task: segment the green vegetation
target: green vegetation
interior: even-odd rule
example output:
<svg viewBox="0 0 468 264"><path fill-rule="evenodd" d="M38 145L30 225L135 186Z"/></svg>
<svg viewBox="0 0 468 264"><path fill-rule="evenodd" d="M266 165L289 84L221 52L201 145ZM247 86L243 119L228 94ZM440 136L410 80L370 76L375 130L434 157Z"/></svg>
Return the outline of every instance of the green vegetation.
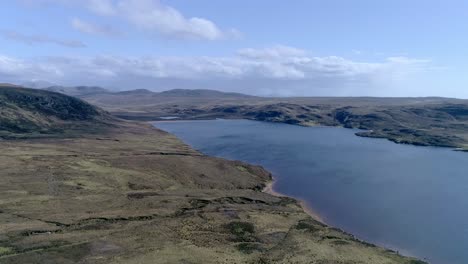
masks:
<svg viewBox="0 0 468 264"><path fill-rule="evenodd" d="M244 243L239 243L236 247L238 250L244 253L249 254L253 253L255 251L261 251L261 247L256 243L250 243L242 242Z"/></svg>
<svg viewBox="0 0 468 264"><path fill-rule="evenodd" d="M301 221L300 221L296 224L295 228L299 230L305 230L310 232L314 232L320 230L320 228L317 228L315 224L311 223L311 221L305 220Z"/></svg>
<svg viewBox="0 0 468 264"><path fill-rule="evenodd" d="M4 247L0 247L0 256L12 253L13 252L12 248Z"/></svg>
<svg viewBox="0 0 468 264"><path fill-rule="evenodd" d="M237 166L238 169L243 172L246 172L247 170L245 167L241 166Z"/></svg>
<svg viewBox="0 0 468 264"><path fill-rule="evenodd" d="M232 222L228 224L227 223L226 227L233 236L234 234L234 241L239 242L252 242L257 240L254 236L255 230L254 226L252 223L246 222Z"/></svg>

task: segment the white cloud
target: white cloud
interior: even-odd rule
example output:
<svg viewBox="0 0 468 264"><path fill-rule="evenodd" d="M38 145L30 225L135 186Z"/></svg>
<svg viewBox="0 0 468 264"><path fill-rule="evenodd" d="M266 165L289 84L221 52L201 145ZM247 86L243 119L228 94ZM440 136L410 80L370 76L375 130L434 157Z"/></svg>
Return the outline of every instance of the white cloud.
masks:
<svg viewBox="0 0 468 264"><path fill-rule="evenodd" d="M178 10L173 7L164 4L157 0L33 0L20 0L25 4L31 6L40 6L57 4L75 8L82 7L97 15L106 17L113 17L125 21L138 28L147 32L171 38L206 40L236 39L242 36L241 32L236 29L222 29L214 22L206 18L198 17L186 17ZM84 25L78 25L79 28L84 28Z"/></svg>
<svg viewBox="0 0 468 264"><path fill-rule="evenodd" d="M387 61L392 63L409 64L424 64L430 62L430 60L426 59L414 59L403 56L400 56L396 57L389 57L388 56Z"/></svg>
<svg viewBox="0 0 468 264"><path fill-rule="evenodd" d="M117 11L112 0L88 0L88 4L87 5L88 9L100 15L104 15L108 16L111 15L115 15Z"/></svg>
<svg viewBox="0 0 468 264"><path fill-rule="evenodd" d="M113 37L121 35L121 33L115 29L109 26L103 26L84 21L80 19L76 18L71 19L71 24L73 28L83 33L95 35L108 36Z"/></svg>
<svg viewBox="0 0 468 264"><path fill-rule="evenodd" d="M237 54L243 57L255 59L281 59L294 57L293 58L303 57L308 53L304 50L292 47L281 45L277 45L269 48L259 49L248 48L239 50Z"/></svg>
<svg viewBox="0 0 468 264"><path fill-rule="evenodd" d="M65 5L76 4L77 2L77 0L17 0L17 1L26 6L34 7L41 6L46 6L56 4Z"/></svg>
<svg viewBox="0 0 468 264"><path fill-rule="evenodd" d="M26 70L23 65L19 60L5 56L0 56L0 73L4 75L16 75L20 73L21 72Z"/></svg>
<svg viewBox="0 0 468 264"><path fill-rule="evenodd" d="M159 1L153 0L121 0L117 1L105 0L88 0L87 5L88 9L98 15L107 16L113 16L121 18L142 30L154 32L167 37L187 39L212 40L216 40L230 38L238 38L242 35L238 30L232 29L222 30L213 22L205 18L197 17L186 17L173 7L163 4Z"/></svg>
<svg viewBox="0 0 468 264"><path fill-rule="evenodd" d="M82 48L87 46L83 42L74 40L67 40L55 38L45 35L31 35L23 34L19 32L7 30L1 30L0 34L3 38L19 42L30 45L39 44L53 44L73 48Z"/></svg>
<svg viewBox="0 0 468 264"><path fill-rule="evenodd" d="M35 62L32 60L24 60L16 58L0 55L0 77L9 80L23 80L23 78L31 79L37 77L44 77L59 78L63 76L62 72L52 64L46 64Z"/></svg>
<svg viewBox="0 0 468 264"><path fill-rule="evenodd" d="M158 1L148 0L119 0L114 7L118 16L123 18L139 28L145 30L152 32L156 32L162 35L171 37L189 39L196 39L217 40L232 37L232 35L238 35L237 31L223 31L213 22L205 18L195 17L188 18L174 8L163 4Z"/></svg>
<svg viewBox="0 0 468 264"><path fill-rule="evenodd" d="M321 57L310 56L306 51L284 46L277 46L266 49L245 49L238 51L236 55L227 57L133 57L111 56L85 57L48 57L23 60L0 55L0 76L7 76L18 81L26 81L32 79L46 80L51 82L71 85L88 84L106 85L119 84L123 86L137 83L142 87L150 88L163 83L168 88L207 88L228 89L252 93L289 94L311 95L322 89L322 94L335 94L346 89L365 89L371 94L390 85L402 85L415 74L431 70L431 62L427 60L412 59L406 57L390 58L376 62L359 62L335 56Z"/></svg>

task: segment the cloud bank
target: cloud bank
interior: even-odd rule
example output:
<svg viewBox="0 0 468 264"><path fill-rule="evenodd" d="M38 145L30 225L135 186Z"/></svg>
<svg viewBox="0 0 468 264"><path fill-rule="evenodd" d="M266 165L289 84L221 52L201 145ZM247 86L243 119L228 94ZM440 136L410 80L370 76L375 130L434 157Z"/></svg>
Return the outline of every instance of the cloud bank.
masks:
<svg viewBox="0 0 468 264"><path fill-rule="evenodd" d="M122 35L122 33L110 26L103 26L84 21L80 19L76 18L71 19L71 24L73 28L83 33L94 35L98 35L105 36L114 37Z"/></svg>
<svg viewBox="0 0 468 264"><path fill-rule="evenodd" d="M378 62L359 62L336 56L319 57L310 55L307 51L292 47L282 46L276 46L259 50L250 48L240 50L234 55L226 57L136 57L114 56L80 57L46 57L23 59L0 55L0 78L18 81L25 81L36 79L71 85L86 84L93 85L114 86L120 88L146 88L160 90L175 88L204 88L232 90L263 95L311 95L323 92L323 94L334 94L341 89L383 87L396 82L403 82L415 74L428 71L432 68L430 60L415 59L404 57L391 57Z"/></svg>
<svg viewBox="0 0 468 264"><path fill-rule="evenodd" d="M52 37L45 35L31 35L23 34L19 32L11 30L4 30L0 32L0 34L3 38L23 43L28 45L43 44L53 44L66 47L73 48L83 48L87 46L83 42L75 40L66 40Z"/></svg>

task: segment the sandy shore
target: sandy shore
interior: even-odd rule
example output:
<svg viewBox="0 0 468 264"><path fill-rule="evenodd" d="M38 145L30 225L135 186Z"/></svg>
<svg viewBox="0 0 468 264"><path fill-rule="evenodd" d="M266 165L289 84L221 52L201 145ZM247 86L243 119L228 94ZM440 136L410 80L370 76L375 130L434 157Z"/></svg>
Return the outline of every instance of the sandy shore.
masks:
<svg viewBox="0 0 468 264"><path fill-rule="evenodd" d="M327 224L326 223L323 218L321 218L319 214L318 214L303 200L297 198L291 197L297 200L305 212L315 219L325 224ZM274 185L275 181L274 180L269 182L263 190L263 192L279 197L290 197L274 190Z"/></svg>

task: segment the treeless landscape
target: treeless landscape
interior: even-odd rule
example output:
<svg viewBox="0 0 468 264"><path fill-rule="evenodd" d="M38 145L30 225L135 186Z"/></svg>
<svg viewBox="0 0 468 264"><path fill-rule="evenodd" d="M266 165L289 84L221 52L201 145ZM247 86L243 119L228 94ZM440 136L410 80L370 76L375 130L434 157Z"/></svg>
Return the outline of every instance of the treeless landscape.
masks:
<svg viewBox="0 0 468 264"><path fill-rule="evenodd" d="M192 149L173 136L143 123L119 120L102 111L79 100L55 93L13 87L7 88L2 87L0 111L14 108L22 113L22 117L12 116L9 122L21 127L24 117L41 116L49 105L58 105L62 100L75 102L77 107L89 107L93 114L87 118L105 120L102 130L90 130L86 120L64 130L50 130L57 125L62 126L70 116L58 114L44 125L47 129L40 136L30 131L13 131L2 126L4 136L0 142L1 148L0 163L3 168L0 173L0 263L305 263L424 263L418 260L401 256L395 252L360 241L353 236L319 222L306 213L297 201L291 198L274 196L262 191L271 178L271 174L258 166L206 156ZM13 95L29 99L20 103L10 99ZM68 105L60 113L74 113ZM36 104L30 102L49 102Z"/></svg>
<svg viewBox="0 0 468 264"><path fill-rule="evenodd" d="M208 90L172 90L158 93L145 90L137 90L121 92L104 92L100 89L93 92L86 88L86 93L81 93L75 95L110 112L119 117L127 119L148 121L159 120L163 117L176 117L180 119L190 119L239 118L263 121L284 123L308 126L320 125L362 129L357 135L368 137L386 138L397 143L401 143L428 146L438 146L456 148L463 150L468 149L468 100L433 97L409 98L344 97L259 97ZM70 88L54 89L68 94Z"/></svg>

